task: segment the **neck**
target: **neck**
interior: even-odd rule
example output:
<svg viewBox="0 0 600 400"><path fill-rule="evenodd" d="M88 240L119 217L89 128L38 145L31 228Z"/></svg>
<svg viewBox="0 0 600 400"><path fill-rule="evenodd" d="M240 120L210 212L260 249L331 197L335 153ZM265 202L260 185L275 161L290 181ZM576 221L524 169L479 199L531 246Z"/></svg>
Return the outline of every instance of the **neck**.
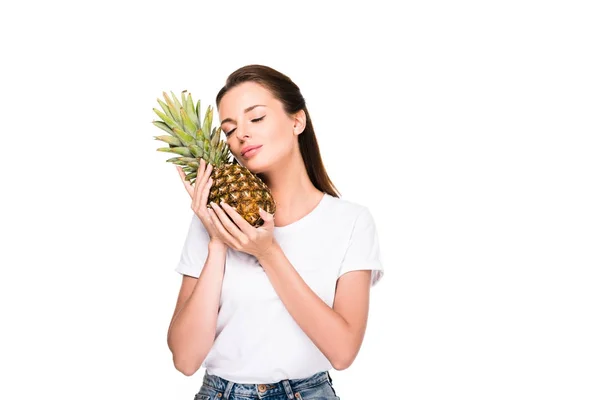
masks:
<svg viewBox="0 0 600 400"><path fill-rule="evenodd" d="M284 224L286 219L292 219L299 213L304 213L307 206L311 206L322 197L322 192L315 187L311 181L306 170L302 157L299 151L295 151L292 156L287 158L282 161L286 165L278 165L262 174L264 180L271 192L276 204L276 210L277 220Z"/></svg>

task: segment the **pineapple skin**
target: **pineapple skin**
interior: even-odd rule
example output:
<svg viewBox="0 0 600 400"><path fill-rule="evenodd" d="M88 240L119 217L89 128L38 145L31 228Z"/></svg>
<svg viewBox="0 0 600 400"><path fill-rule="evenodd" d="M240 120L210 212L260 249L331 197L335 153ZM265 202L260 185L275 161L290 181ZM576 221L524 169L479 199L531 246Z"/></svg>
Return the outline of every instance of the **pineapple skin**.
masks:
<svg viewBox="0 0 600 400"><path fill-rule="evenodd" d="M264 222L259 213L259 207L271 214L275 213L276 208L269 189L265 183L250 172L247 168L237 164L224 164L212 170L211 176L213 183L210 190L208 201L218 204L223 201L232 207L251 225L256 227L261 226Z"/></svg>

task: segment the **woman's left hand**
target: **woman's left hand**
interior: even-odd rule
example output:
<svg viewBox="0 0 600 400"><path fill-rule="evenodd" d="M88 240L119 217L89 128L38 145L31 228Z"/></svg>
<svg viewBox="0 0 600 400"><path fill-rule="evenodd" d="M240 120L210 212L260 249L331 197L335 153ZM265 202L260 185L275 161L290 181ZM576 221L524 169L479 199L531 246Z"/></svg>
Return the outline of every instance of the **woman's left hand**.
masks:
<svg viewBox="0 0 600 400"><path fill-rule="evenodd" d="M238 251L242 251L252 255L258 258L266 254L274 243L273 230L274 232L274 216L261 209L259 213L264 222L262 226L256 228L249 224L234 208L223 202L220 206L213 202L210 202L212 209L208 209L212 222L228 246ZM228 214L231 219L228 218Z"/></svg>

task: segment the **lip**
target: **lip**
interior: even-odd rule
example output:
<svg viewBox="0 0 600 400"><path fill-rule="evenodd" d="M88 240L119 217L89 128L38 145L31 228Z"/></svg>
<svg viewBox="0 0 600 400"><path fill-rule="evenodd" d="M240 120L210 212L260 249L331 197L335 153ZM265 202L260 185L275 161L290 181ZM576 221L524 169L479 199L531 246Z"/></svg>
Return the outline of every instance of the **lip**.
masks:
<svg viewBox="0 0 600 400"><path fill-rule="evenodd" d="M260 148L263 146L261 145L254 145L252 146L248 146L243 148L240 155L245 156L246 153L251 150Z"/></svg>

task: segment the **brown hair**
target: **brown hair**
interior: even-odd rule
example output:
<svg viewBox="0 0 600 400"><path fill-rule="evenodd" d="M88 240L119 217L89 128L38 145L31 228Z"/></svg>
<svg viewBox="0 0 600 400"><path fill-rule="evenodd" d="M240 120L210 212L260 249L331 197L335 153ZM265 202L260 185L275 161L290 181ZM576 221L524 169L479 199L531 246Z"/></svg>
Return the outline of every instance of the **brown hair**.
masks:
<svg viewBox="0 0 600 400"><path fill-rule="evenodd" d="M285 111L289 116L303 110L306 115L306 125L304 130L299 136L299 148L309 177L313 185L319 190L335 197L339 197L339 192L332 183L323 164L311 119L306 106L305 100L298 87L289 77L268 66L253 64L239 68L228 76L225 86L219 91L216 97L217 108L223 96L231 89L244 82L256 82L270 91L275 98L282 102Z"/></svg>

